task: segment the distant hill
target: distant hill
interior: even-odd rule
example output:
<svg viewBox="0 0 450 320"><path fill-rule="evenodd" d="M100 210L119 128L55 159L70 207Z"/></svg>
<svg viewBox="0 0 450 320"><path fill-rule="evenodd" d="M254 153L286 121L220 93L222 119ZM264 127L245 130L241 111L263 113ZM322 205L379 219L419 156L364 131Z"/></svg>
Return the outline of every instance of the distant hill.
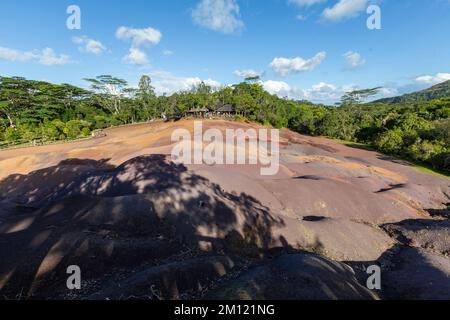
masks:
<svg viewBox="0 0 450 320"><path fill-rule="evenodd" d="M374 102L379 103L386 103L390 104L399 103L407 103L422 102L434 100L439 99L446 97L450 97L450 80L445 82L438 84L430 88L420 91L396 97L381 99Z"/></svg>

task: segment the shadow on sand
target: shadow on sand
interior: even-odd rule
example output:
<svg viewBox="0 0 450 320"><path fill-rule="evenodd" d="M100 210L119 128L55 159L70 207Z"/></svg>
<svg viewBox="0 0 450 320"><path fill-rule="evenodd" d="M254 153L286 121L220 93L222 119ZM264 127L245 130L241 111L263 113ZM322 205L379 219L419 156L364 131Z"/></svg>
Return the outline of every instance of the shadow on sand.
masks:
<svg viewBox="0 0 450 320"><path fill-rule="evenodd" d="M83 272L83 278L89 288L85 294L96 291L102 279L112 279L121 272L127 274L143 267L173 264L171 269L160 270L159 290L164 298L172 298L185 289L203 285L208 279L220 276L234 268L236 263L223 258L227 255L243 256L249 259L261 259L269 250L269 246L272 241L272 227L283 225L283 221L276 218L256 200L245 194L227 193L218 185L190 172L182 165L175 165L160 154L135 158L117 167L108 164L108 159L99 161L76 159L66 160L55 166L24 175L11 175L0 183L1 204L0 211L0 295L8 298L55 297L65 291L66 269L68 265L79 265ZM190 270L185 277L181 269L174 276L173 271L182 268Z"/></svg>
<svg viewBox="0 0 450 320"><path fill-rule="evenodd" d="M66 160L55 166L33 172L27 175L12 175L0 182L0 299L128 299L132 298L165 299L202 298L207 291L213 297L226 298L240 296L249 298L334 299L372 299L376 297L358 283L346 266L317 255L305 253L293 248L282 236L275 238L273 230L286 225L282 219L249 195L226 192L218 185L187 170L185 166L172 163L164 155L150 155L132 159L117 167L109 164L107 159L98 161L79 159ZM78 265L82 271L82 290L74 292L66 290L67 268L71 265ZM228 283L230 296L212 294ZM317 238L317 248L308 251L321 251L321 243ZM308 217L308 222L323 218Z"/></svg>

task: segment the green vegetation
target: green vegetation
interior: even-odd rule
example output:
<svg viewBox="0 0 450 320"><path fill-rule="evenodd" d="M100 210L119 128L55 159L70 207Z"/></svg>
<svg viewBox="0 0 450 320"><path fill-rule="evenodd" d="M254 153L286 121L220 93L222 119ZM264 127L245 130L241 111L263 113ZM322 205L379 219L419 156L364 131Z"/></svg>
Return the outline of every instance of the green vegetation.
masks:
<svg viewBox="0 0 450 320"><path fill-rule="evenodd" d="M450 173L447 171L445 171L434 169L429 168L427 165L415 164L414 163L414 168L420 172L424 173L438 177L449 179L450 179Z"/></svg>
<svg viewBox="0 0 450 320"><path fill-rule="evenodd" d="M383 99L376 101L382 103L410 103L425 102L433 100L442 99L440 98L450 97L450 81L447 81L436 85L428 89L397 97Z"/></svg>
<svg viewBox="0 0 450 320"><path fill-rule="evenodd" d="M360 104L345 106L331 110L324 119L318 133L313 134L321 134L343 140L361 144L385 154L391 155L428 166L434 169L450 172L450 122L448 110L450 103L450 97L438 100L413 104L382 104L378 103Z"/></svg>
<svg viewBox="0 0 450 320"><path fill-rule="evenodd" d="M275 127L286 127L304 134L326 136L368 146L384 153L409 160L415 163L421 163L443 171L450 171L450 97L435 100L397 104L391 103L363 103L370 97L377 93L379 88L355 91L345 95L338 107L316 105L308 102L283 99L266 92L258 82L250 79L246 82L215 90L202 83L188 91L175 93L169 96L156 96L149 77L143 75L136 89L129 88L126 81L107 75L85 80L91 85L89 91L66 84L58 85L16 77L10 78L0 77L0 146L8 146L32 142L42 143L87 137L95 130L118 125L161 119L181 118L189 109L208 107L212 112L225 105L231 105L235 107L239 119L243 118Z"/></svg>

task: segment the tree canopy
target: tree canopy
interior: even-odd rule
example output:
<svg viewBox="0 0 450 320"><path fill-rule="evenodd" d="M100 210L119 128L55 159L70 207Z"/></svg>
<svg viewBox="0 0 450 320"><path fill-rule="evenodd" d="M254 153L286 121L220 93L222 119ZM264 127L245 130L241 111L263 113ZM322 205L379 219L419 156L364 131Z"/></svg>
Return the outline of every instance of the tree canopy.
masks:
<svg viewBox="0 0 450 320"><path fill-rule="evenodd" d="M142 76L137 88L130 88L125 80L108 75L104 75L91 79L86 79L90 86L90 91L67 84L54 84L17 77L0 77L0 146L38 141L43 143L59 140L72 139L90 136L92 131L113 126L164 118L174 118L183 116L188 110L196 108L207 108L214 111L225 105L232 105L237 112L236 118L243 118L278 128L285 127L304 134L326 136L339 139L367 144L385 153L411 160L422 162L439 169L450 170L450 97L435 100L401 104L385 103L364 103L371 97L377 94L380 88L374 88L349 92L343 96L339 107L326 106L280 98L265 91L259 81L248 81L220 88L213 88L202 82L188 90L170 95L156 96L150 76Z"/></svg>

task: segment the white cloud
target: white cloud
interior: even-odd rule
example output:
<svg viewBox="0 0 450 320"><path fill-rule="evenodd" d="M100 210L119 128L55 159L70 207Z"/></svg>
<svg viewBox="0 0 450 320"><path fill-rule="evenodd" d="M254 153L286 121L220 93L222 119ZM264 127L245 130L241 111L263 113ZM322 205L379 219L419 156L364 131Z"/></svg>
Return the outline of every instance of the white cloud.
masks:
<svg viewBox="0 0 450 320"><path fill-rule="evenodd" d="M151 27L140 29L133 28L122 26L117 29L116 33L116 37L121 40L126 41L131 40L133 47L139 47L145 45L155 45L160 42L162 37L162 33L158 30Z"/></svg>
<svg viewBox="0 0 450 320"><path fill-rule="evenodd" d="M342 96L346 93L357 89L357 87L353 85L349 85L339 86L323 82L313 85L309 88L304 89L302 88L292 86L285 82L269 80L261 83L265 90L280 97L287 97L293 99L311 101L317 103L332 104L340 100Z"/></svg>
<svg viewBox="0 0 450 320"><path fill-rule="evenodd" d="M397 88L388 87L384 87L380 89L378 95L375 96L375 99L379 99L384 98L397 96L399 93L399 92Z"/></svg>
<svg viewBox="0 0 450 320"><path fill-rule="evenodd" d="M175 92L182 91L186 91L199 84L203 81L206 84L214 88L218 88L221 86L220 82L210 79L202 79L198 77L180 77L164 71L155 71L148 74L152 79L152 85L154 86L156 93L160 95L165 94L171 94Z"/></svg>
<svg viewBox="0 0 450 320"><path fill-rule="evenodd" d="M339 101L344 94L360 89L359 86L351 84L339 86L340 85L335 85L324 82L320 82L310 88L302 90L300 95L303 99L319 103L331 104ZM377 94L370 100L374 100L394 96L398 94L397 88L389 87L382 87Z"/></svg>
<svg viewBox="0 0 450 320"><path fill-rule="evenodd" d="M246 69L248 70L236 70L232 73L236 76L242 78L247 78L262 77L262 73L251 69Z"/></svg>
<svg viewBox="0 0 450 320"><path fill-rule="evenodd" d="M123 57L122 61L127 64L136 65L147 65L149 62L146 53L136 48L131 48L130 47L129 52L126 56Z"/></svg>
<svg viewBox="0 0 450 320"><path fill-rule="evenodd" d="M272 94L275 94L283 97L288 96L292 93L292 89L288 83L280 81L267 80L269 81L262 82L262 85L265 90Z"/></svg>
<svg viewBox="0 0 450 320"><path fill-rule="evenodd" d="M304 99L319 102L338 101L342 96L346 92L352 91L354 88L351 86L340 87L335 85L326 83L325 82L321 82L308 89L302 90L303 96Z"/></svg>
<svg viewBox="0 0 450 320"><path fill-rule="evenodd" d="M341 85L337 85L324 82L320 82L308 88L302 88L294 86L282 81L278 81L268 80L269 81L260 82L265 90L282 98L287 97L291 99L302 100L307 100L315 103L319 103L331 105L339 101L344 94L359 89L359 87L353 84ZM373 99L374 100L398 95L398 89L391 86L388 86L381 88L379 92Z"/></svg>
<svg viewBox="0 0 450 320"><path fill-rule="evenodd" d="M347 68L352 69L356 69L364 65L366 62L358 52L349 51L343 55L347 63Z"/></svg>
<svg viewBox="0 0 450 320"><path fill-rule="evenodd" d="M341 85L337 85L325 82L320 82L308 88L303 88L294 86L282 81L278 81L268 80L260 83L265 90L282 98L287 97L291 99L312 101L310 102L332 105L341 100L342 96L346 93L357 90L361 87L353 84ZM393 84L384 86L380 89L378 94L374 96L372 100L395 96L398 95L399 91Z"/></svg>
<svg viewBox="0 0 450 320"><path fill-rule="evenodd" d="M36 58L36 55L32 52L25 52L9 48L1 47L0 48L0 59L4 60L13 61L18 61L22 62L31 60Z"/></svg>
<svg viewBox="0 0 450 320"><path fill-rule="evenodd" d="M435 75L427 75L418 77L414 80L417 82L427 84L432 84L432 85L444 82L450 80L450 73L439 73Z"/></svg>
<svg viewBox="0 0 450 320"><path fill-rule="evenodd" d="M323 12L322 16L326 19L332 21L339 21L355 17L360 13L366 9L369 0L339 0L334 6L330 8L326 8Z"/></svg>
<svg viewBox="0 0 450 320"><path fill-rule="evenodd" d="M45 65L49 66L58 65L64 65L70 62L70 57L66 55L63 54L59 55L56 54L53 49L49 48L44 48L38 58L39 63Z"/></svg>
<svg viewBox="0 0 450 320"><path fill-rule="evenodd" d="M163 55L167 56L171 56L174 55L174 52L170 50L164 50L163 53Z"/></svg>
<svg viewBox="0 0 450 320"><path fill-rule="evenodd" d="M86 36L82 36L78 37L73 37L72 42L78 45L78 49L82 52L89 53L91 53L98 56L102 55L103 52L106 51L106 47L99 41L91 39Z"/></svg>
<svg viewBox="0 0 450 320"><path fill-rule="evenodd" d="M236 1L237 0L201 0L193 11L192 16L194 23L200 26L219 32L228 34L244 29L244 24L240 17L240 8Z"/></svg>
<svg viewBox="0 0 450 320"><path fill-rule="evenodd" d="M326 52L320 52L310 59L304 59L300 57L292 58L293 59L285 58L276 58L271 62L270 66L278 75L285 76L289 75L291 73L298 73L312 70L316 67L321 64L326 57Z"/></svg>
<svg viewBox="0 0 450 320"><path fill-rule="evenodd" d="M62 54L59 55L54 52L54 50L50 48L46 48L42 50L24 51L8 48L0 47L0 59L4 60L24 62L29 61L36 61L41 64L47 66L62 65L70 63L70 56Z"/></svg>
<svg viewBox="0 0 450 320"><path fill-rule="evenodd" d="M299 6L302 7L312 6L313 5L322 3L328 1L326 0L288 0L288 2Z"/></svg>
<svg viewBox="0 0 450 320"><path fill-rule="evenodd" d="M121 40L126 41L131 41L132 45L127 55L122 58L122 61L127 64L138 65L147 65L149 62L146 53L142 49L143 46L147 46L156 45L161 41L162 37L162 33L158 30L150 27L141 29L126 27L122 26L117 29L116 33L116 37Z"/></svg>

